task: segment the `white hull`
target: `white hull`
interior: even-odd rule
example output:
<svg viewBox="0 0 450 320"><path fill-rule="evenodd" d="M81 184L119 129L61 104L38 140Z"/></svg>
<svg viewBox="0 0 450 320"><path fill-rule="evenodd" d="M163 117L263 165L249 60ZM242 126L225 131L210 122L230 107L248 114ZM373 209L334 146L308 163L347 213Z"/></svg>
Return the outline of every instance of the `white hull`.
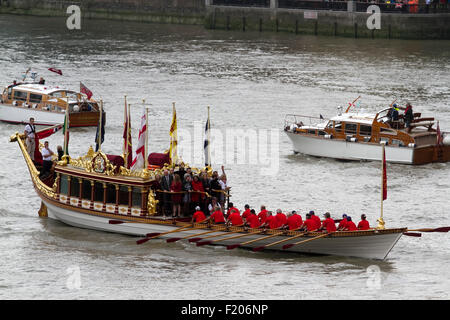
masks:
<svg viewBox="0 0 450 320"><path fill-rule="evenodd" d="M321 137L315 137L307 136L290 132L286 132L293 144L294 153L295 152L321 157L326 157L347 160L375 160L379 161L381 157L381 151L382 145L378 144L359 142L349 142L342 140L332 139L328 139ZM414 149L409 147L403 147L385 146L386 157L386 161L394 163L413 164Z"/></svg>
<svg viewBox="0 0 450 320"><path fill-rule="evenodd" d="M352 236L324 238L308 242L304 244L293 246L285 251L293 252L358 257L372 259L384 259L401 236L401 231L396 233L376 234L361 236ZM109 218L73 211L53 205L47 201L43 201L47 207L48 217L59 220L69 225L77 227L124 234L139 236L143 236L148 233L159 232L165 232L173 230L175 226L160 224L150 224L134 222L128 222L120 224L109 224ZM261 237L261 235L253 235L241 238L214 242L218 245L230 245L254 239ZM286 235L255 242L244 247L249 248L253 248L268 244L280 240L286 239ZM182 237L190 235L194 235L203 231L190 229L188 230L161 236L161 238ZM271 250L282 250L282 246L291 242L286 241L286 242L267 248ZM227 236L228 232L216 232L220 234ZM219 237L210 240L221 239ZM298 237L298 239L290 241L299 241Z"/></svg>
<svg viewBox="0 0 450 320"><path fill-rule="evenodd" d="M48 111L39 110L31 108L18 107L2 104L0 104L0 121L23 124L28 123L30 118L33 117L36 125L51 125L62 124L64 121L64 113L59 113Z"/></svg>

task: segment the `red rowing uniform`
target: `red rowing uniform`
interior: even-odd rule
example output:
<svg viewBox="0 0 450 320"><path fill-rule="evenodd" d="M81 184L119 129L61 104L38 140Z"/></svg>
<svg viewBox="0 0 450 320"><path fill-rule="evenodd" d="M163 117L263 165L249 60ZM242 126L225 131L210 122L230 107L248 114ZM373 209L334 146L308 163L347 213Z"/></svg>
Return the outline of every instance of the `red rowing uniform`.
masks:
<svg viewBox="0 0 450 320"><path fill-rule="evenodd" d="M230 215L232 211L235 211L239 213L240 214L239 208L238 210L236 207L231 207L233 208L229 208L227 212L228 217Z"/></svg>
<svg viewBox="0 0 450 320"><path fill-rule="evenodd" d="M320 219L319 217L315 215L311 215L311 219L315 222L316 228L317 229L319 229L320 228L322 224Z"/></svg>
<svg viewBox="0 0 450 320"><path fill-rule="evenodd" d="M225 223L225 220L222 211L218 210L211 215L211 217L212 219L215 224L224 223Z"/></svg>
<svg viewBox="0 0 450 320"><path fill-rule="evenodd" d="M249 209L248 209L244 211L242 215L242 218L248 219L246 218L251 214L251 210Z"/></svg>
<svg viewBox="0 0 450 320"><path fill-rule="evenodd" d="M289 229L289 230L298 229L303 223L301 216L296 214L294 214L287 218L287 222Z"/></svg>
<svg viewBox="0 0 450 320"><path fill-rule="evenodd" d="M347 221L347 226L346 226L348 231L353 231L357 230L357 228L353 221Z"/></svg>
<svg viewBox="0 0 450 320"><path fill-rule="evenodd" d="M326 218L322 223L322 227L326 228L327 232L332 232L336 231L336 228L334 220L330 218Z"/></svg>
<svg viewBox="0 0 450 320"><path fill-rule="evenodd" d="M231 222L233 226L240 225L242 225L244 223L242 218L238 212L235 211L231 213L228 218Z"/></svg>
<svg viewBox="0 0 450 320"><path fill-rule="evenodd" d="M306 225L307 231L313 231L318 229L315 221L314 221L310 218L311 219L306 219L304 223Z"/></svg>
<svg viewBox="0 0 450 320"><path fill-rule="evenodd" d="M356 227L360 230L366 230L370 229L370 226L368 221L366 220L362 220L358 223L358 227Z"/></svg>
<svg viewBox="0 0 450 320"><path fill-rule="evenodd" d="M267 223L269 224L269 228L271 229L275 229L279 227L277 220L275 217L276 216L268 216L266 220L266 224Z"/></svg>
<svg viewBox="0 0 450 320"><path fill-rule="evenodd" d="M275 216L276 219L279 226L282 226L286 224L287 222L287 218L285 214L281 213L277 213Z"/></svg>
<svg viewBox="0 0 450 320"><path fill-rule="evenodd" d="M347 225L347 219L345 218L343 218L340 222L338 226L338 229L343 230Z"/></svg>
<svg viewBox="0 0 450 320"><path fill-rule="evenodd" d="M247 223L249 224L250 228L257 228L261 225L260 224L258 217L254 214L250 214L247 219Z"/></svg>
<svg viewBox="0 0 450 320"><path fill-rule="evenodd" d="M267 218L267 212L269 212L265 209L261 211L258 215L258 219L260 220L261 224L265 222Z"/></svg>
<svg viewBox="0 0 450 320"><path fill-rule="evenodd" d="M193 221L196 222L201 222L205 220L206 218L205 214L201 211L196 211L193 215Z"/></svg>

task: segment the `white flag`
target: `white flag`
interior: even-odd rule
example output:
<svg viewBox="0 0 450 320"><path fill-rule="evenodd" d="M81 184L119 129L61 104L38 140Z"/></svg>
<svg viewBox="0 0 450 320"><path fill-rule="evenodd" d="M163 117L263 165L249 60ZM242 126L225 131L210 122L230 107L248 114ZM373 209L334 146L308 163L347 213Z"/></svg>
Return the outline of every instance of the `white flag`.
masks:
<svg viewBox="0 0 450 320"><path fill-rule="evenodd" d="M144 168L145 160L145 145L147 130L146 108L143 108L143 113L141 117L141 123L139 132L138 141L137 147L133 157L133 160L131 166L131 170L136 170Z"/></svg>

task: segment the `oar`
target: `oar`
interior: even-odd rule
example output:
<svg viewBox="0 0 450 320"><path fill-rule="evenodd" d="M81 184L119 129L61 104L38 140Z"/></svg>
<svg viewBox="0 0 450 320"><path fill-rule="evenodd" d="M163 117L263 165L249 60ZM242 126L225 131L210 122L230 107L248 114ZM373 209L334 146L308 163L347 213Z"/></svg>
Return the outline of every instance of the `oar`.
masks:
<svg viewBox="0 0 450 320"><path fill-rule="evenodd" d="M210 241L207 241L197 242L197 246L200 246L210 244L215 242L227 240L243 237L248 236L254 234L259 234L265 232L260 230L261 231L254 232L250 232L245 234L241 234L233 236ZM241 231L229 232L232 233L242 232L242 230L241 229ZM214 235L217 236L222 236L220 235Z"/></svg>
<svg viewBox="0 0 450 320"><path fill-rule="evenodd" d="M403 235L417 237L421 237L421 233L411 232L404 232Z"/></svg>
<svg viewBox="0 0 450 320"><path fill-rule="evenodd" d="M265 245L258 247L253 248L253 251L260 251L268 247L270 247L278 244L281 243L297 238L301 237L308 233L309 232L304 232L297 235L293 236L286 239L281 240L271 243L267 245Z"/></svg>
<svg viewBox="0 0 450 320"><path fill-rule="evenodd" d="M326 233L322 235L317 236L310 239L305 240L297 242L291 244L287 244L282 247L285 250L291 248L292 246L304 243L318 239L328 236L334 232L329 232L331 233Z"/></svg>
<svg viewBox="0 0 450 320"><path fill-rule="evenodd" d="M273 235L266 236L256 239L241 243L230 245L227 246L227 250L229 250L245 245L256 242L262 240L274 237L280 235L284 233L284 231L282 232L273 234Z"/></svg>
<svg viewBox="0 0 450 320"><path fill-rule="evenodd" d="M109 220L109 224L120 224L125 223L128 221L116 220Z"/></svg>
<svg viewBox="0 0 450 320"><path fill-rule="evenodd" d="M166 242L170 243L171 242L175 242L179 240L187 239L193 237L197 237L200 235L202 235L216 232L221 231L221 229L219 230L211 230L204 232L192 235L190 235L183 237L180 238L179 236L178 238L176 237L167 239ZM189 242L193 242L203 239L201 238L193 238L193 239L189 239ZM194 239L198 239L198 240L193 241Z"/></svg>
<svg viewBox="0 0 450 320"><path fill-rule="evenodd" d="M181 231L181 230L189 228L192 228L192 225L187 225L189 226L184 226L168 232L160 233L152 233L146 234L146 237L138 240L136 242L137 244L141 244L146 242L151 239L164 235Z"/></svg>
<svg viewBox="0 0 450 320"><path fill-rule="evenodd" d="M441 227L437 228L432 228L414 229L410 230L410 229L407 230L408 232L411 231L430 232L448 232L450 231L450 227Z"/></svg>

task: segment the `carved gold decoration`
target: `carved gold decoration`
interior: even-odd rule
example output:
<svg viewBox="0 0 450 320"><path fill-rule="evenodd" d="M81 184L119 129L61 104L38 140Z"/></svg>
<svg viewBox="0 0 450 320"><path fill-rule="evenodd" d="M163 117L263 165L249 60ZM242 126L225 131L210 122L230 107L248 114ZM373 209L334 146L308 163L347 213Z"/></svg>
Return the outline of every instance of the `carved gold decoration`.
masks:
<svg viewBox="0 0 450 320"><path fill-rule="evenodd" d="M156 207L159 201L160 200L156 200L154 191L151 188L148 193L148 214L150 215L154 215L157 213L157 209Z"/></svg>
<svg viewBox="0 0 450 320"><path fill-rule="evenodd" d="M378 225L376 229L380 230L384 230L385 228L385 223L382 217L381 217L377 219Z"/></svg>
<svg viewBox="0 0 450 320"><path fill-rule="evenodd" d="M41 206L38 212L39 217L48 217L48 213L46 205L41 200Z"/></svg>
<svg viewBox="0 0 450 320"><path fill-rule="evenodd" d="M25 146L23 139L23 134L22 136L16 132L17 133L9 138L12 143L17 141L22 152L25 161L31 176L33 184L37 190L46 196L50 198L56 199L56 193L54 189L49 187L40 180L39 175L40 173L35 166L28 153Z"/></svg>

